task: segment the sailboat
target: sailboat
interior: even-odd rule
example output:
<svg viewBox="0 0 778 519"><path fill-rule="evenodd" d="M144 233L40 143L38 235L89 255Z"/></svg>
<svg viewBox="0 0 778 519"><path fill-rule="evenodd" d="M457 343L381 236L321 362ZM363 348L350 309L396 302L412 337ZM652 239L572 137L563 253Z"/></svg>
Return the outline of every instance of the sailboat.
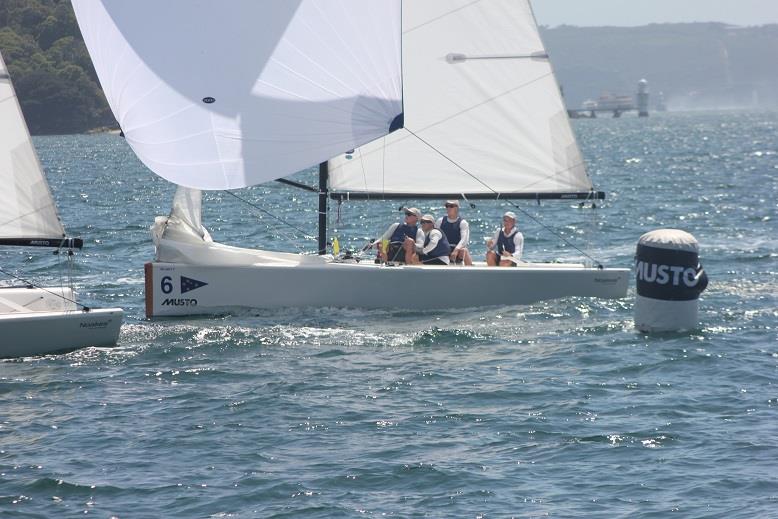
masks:
<svg viewBox="0 0 778 519"><path fill-rule="evenodd" d="M83 239L67 237L29 134L4 61L0 54L0 182L4 186L0 193L0 247L46 247L55 249L70 259L72 250L83 247ZM0 286L0 357L6 358L38 355L76 349L88 346L112 346L116 344L124 313L120 308L98 309L85 307L77 302L71 286L37 287L9 272L1 266L2 273L24 283L20 286Z"/></svg>
<svg viewBox="0 0 778 519"><path fill-rule="evenodd" d="M170 215L158 218L152 229L157 257L145 265L147 317L216 313L239 307L259 308L312 306L425 309L525 304L570 296L618 298L626 296L629 269L582 263L526 263L514 268L379 264L328 254L327 223L328 200L491 199L515 206L517 199L599 201L605 194L594 190L572 130L528 0L379 0L231 2L72 0L81 30L110 105L132 149L152 172L179 185ZM201 221L202 190L233 189L277 180L318 194L319 219L318 256L239 248L214 242ZM310 186L282 178L319 163L319 186Z"/></svg>

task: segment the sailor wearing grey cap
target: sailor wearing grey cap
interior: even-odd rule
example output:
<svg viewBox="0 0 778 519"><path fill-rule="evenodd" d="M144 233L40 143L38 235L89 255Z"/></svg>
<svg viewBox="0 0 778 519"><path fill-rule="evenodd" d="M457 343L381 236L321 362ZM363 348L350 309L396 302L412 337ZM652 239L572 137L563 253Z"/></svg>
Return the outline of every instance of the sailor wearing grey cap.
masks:
<svg viewBox="0 0 778 519"><path fill-rule="evenodd" d="M426 214L420 219L422 231L424 235L423 246L415 251L418 253L418 259L412 262L428 265L449 265L449 260L450 248L449 243L444 234L440 230L435 228L435 220L432 215Z"/></svg>
<svg viewBox="0 0 778 519"><path fill-rule="evenodd" d="M379 251L379 255L383 261L396 262L404 262L409 263L415 254L415 249L419 249L423 248L424 235L421 229L417 228L418 221L421 216L421 211L417 208L414 207L410 208L403 208L405 215L404 221L395 223L390 226L379 239L372 243ZM382 245L384 241L388 241L389 245L386 251L382 251Z"/></svg>
<svg viewBox="0 0 778 519"><path fill-rule="evenodd" d="M458 200L446 200L445 205L447 216L439 218L436 223L436 227L441 230L446 237L450 245L450 260L459 263L464 262L465 265L472 266L472 259L468 250L469 240L469 223L459 215L460 204Z"/></svg>
<svg viewBox="0 0 778 519"><path fill-rule="evenodd" d="M508 211L503 216L503 227L497 231L492 239L487 242L488 251L486 257L488 266L505 266L514 267L521 262L524 240L522 233L516 228L517 219L515 213Z"/></svg>

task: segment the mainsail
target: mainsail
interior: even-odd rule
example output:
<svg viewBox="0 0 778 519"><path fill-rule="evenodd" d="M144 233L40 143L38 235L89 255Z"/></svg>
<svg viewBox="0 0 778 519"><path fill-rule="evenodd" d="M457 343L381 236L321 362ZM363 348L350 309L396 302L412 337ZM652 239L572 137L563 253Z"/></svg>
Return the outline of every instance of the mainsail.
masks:
<svg viewBox="0 0 778 519"><path fill-rule="evenodd" d="M426 0L403 2L403 56L404 128L350 152L336 157L329 162L329 186L331 191L355 195L367 193L378 196L407 195L411 198L437 194L494 196L588 194L592 186L568 119L565 107L528 0Z"/></svg>
<svg viewBox="0 0 778 519"><path fill-rule="evenodd" d="M262 183L297 172L387 134L402 112L401 59L401 0L228 0L72 0L77 19L108 102L134 152L153 172L176 184L199 189L231 189Z"/></svg>
<svg viewBox="0 0 778 519"><path fill-rule="evenodd" d="M34 148L8 73L8 69L0 55L0 141L0 229L0 244L27 245L58 245L65 236L64 230L57 213L56 207Z"/></svg>

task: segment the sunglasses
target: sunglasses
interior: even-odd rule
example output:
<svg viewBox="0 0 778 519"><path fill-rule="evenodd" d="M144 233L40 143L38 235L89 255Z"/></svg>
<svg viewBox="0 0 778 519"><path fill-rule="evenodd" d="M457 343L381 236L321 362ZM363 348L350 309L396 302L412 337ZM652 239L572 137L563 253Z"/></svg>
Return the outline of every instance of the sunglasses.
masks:
<svg viewBox="0 0 778 519"><path fill-rule="evenodd" d="M406 218L408 216L417 216L413 213L407 212L405 214Z"/></svg>
<svg viewBox="0 0 778 519"><path fill-rule="evenodd" d="M451 208L458 207L457 205L451 204L445 204L445 208Z"/></svg>

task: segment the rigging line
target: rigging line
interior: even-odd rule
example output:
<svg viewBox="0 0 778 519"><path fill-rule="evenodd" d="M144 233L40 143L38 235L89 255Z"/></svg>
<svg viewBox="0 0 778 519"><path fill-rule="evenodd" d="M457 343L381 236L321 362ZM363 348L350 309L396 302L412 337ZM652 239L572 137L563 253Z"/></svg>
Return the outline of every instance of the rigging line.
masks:
<svg viewBox="0 0 778 519"><path fill-rule="evenodd" d="M573 248L584 256L589 259L599 268L603 268L603 264L588 253L583 250L552 228L544 224L540 219L533 216L527 211L523 209L510 199L506 198L502 200L506 200L509 204L552 234L556 236L566 244Z"/></svg>
<svg viewBox="0 0 778 519"><path fill-rule="evenodd" d="M42 290L48 293L72 303L83 308L85 311L89 311L91 309L85 305L67 297L62 294L57 293L21 277L11 273L5 270L0 267L0 273L4 274L7 276L22 282L26 285Z"/></svg>
<svg viewBox="0 0 778 519"><path fill-rule="evenodd" d="M509 198L501 198L516 209L545 229L559 238L564 242L595 263L599 268L603 267L602 263L597 260L560 234L553 229L546 225L527 211L519 206ZM499 197L500 194L490 186L449 157L431 145L411 130L406 127L405 129L438 154L469 176Z"/></svg>
<svg viewBox="0 0 778 519"><path fill-rule="evenodd" d="M595 233L597 230L597 216L596 211L592 210L590 213L590 219L589 223L590 227L589 231L587 234L587 250L591 253L593 250L593 237L595 237ZM593 206L597 206L594 203Z"/></svg>
<svg viewBox="0 0 778 519"><path fill-rule="evenodd" d="M310 240L314 240L315 238L307 233L307 232L297 227L285 220L277 216L256 204L249 201L239 196L232 191L224 190L223 192L231 195L242 202L259 211L288 226L302 234L304 238Z"/></svg>
<svg viewBox="0 0 778 519"><path fill-rule="evenodd" d="M384 136L382 140L382 164L381 168L382 168L381 172L382 186L382 194L385 195L385 185L386 173L385 169L386 155L386 144L387 136Z"/></svg>
<svg viewBox="0 0 778 519"><path fill-rule="evenodd" d="M499 98L531 85L550 76L553 77L553 72L548 72L502 92L496 94L473 105L463 109L455 113L429 124L419 131L425 131L473 110L491 102Z"/></svg>
<svg viewBox="0 0 778 519"><path fill-rule="evenodd" d="M508 90L499 93L472 106L463 109L447 116L442 119L435 121L420 129L419 131L425 131L448 121L490 102L498 98L530 85L549 76L553 77L553 73L546 73L540 76ZM384 142L384 149L388 146L393 146L411 136L418 136L407 128L407 125L402 128L408 131L408 135L402 135L395 137L393 141L388 143ZM382 150L382 148L377 148L365 153L365 155L371 155ZM553 175L567 171L577 166L573 165L560 172L555 172L550 175ZM400 132L395 132L394 135L396 135Z"/></svg>
<svg viewBox="0 0 778 519"><path fill-rule="evenodd" d="M56 208L55 204L52 200L52 202L46 205L39 207L35 208L32 210L13 219L2 222L0 222L0 226L3 226L11 224L23 219L30 215L34 215L52 207ZM58 219L60 217L57 215Z"/></svg>
<svg viewBox="0 0 778 519"><path fill-rule="evenodd" d="M363 179L363 183L365 187L365 191L369 193L368 186L366 172L364 164L364 160L361 147L357 147L354 153L358 153L360 162L360 166ZM384 135L383 139L387 138ZM370 200L370 198L367 199Z"/></svg>
<svg viewBox="0 0 778 519"><path fill-rule="evenodd" d="M61 254L61 247L54 252L57 256L57 263L59 274L60 281L59 286L64 287L63 276L64 267Z"/></svg>
<svg viewBox="0 0 778 519"><path fill-rule="evenodd" d="M403 31L403 34L409 33L427 25L431 24L456 12L460 11L480 2L482 0L476 0L464 5L442 14L432 19L422 23L418 25L407 29Z"/></svg>
<svg viewBox="0 0 778 519"><path fill-rule="evenodd" d="M68 269L68 285L71 290L75 289L73 281L74 277L74 259L73 255L72 255L69 250L67 259Z"/></svg>

